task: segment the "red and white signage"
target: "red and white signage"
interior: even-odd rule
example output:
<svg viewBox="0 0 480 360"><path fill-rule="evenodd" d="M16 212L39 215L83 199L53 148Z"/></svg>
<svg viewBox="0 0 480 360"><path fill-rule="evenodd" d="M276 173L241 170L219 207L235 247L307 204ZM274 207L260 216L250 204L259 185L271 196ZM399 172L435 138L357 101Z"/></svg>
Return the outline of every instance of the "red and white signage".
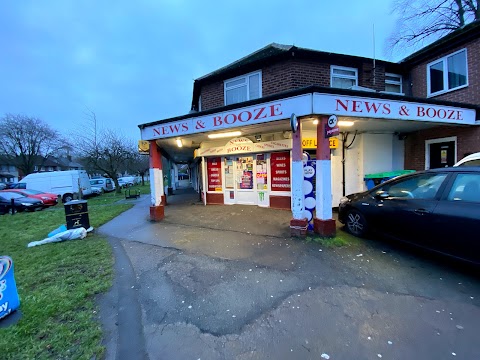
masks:
<svg viewBox="0 0 480 360"><path fill-rule="evenodd" d="M285 151L283 152L278 152L270 154L271 180L271 191L290 191L291 189L290 157L290 151Z"/></svg>
<svg viewBox="0 0 480 360"><path fill-rule="evenodd" d="M299 96L242 108L204 116L197 117L146 127L141 130L141 134L142 140L149 140L174 137L197 133L209 132L219 130L280 120L288 118L294 112L299 116L307 115L311 113L311 94L308 94Z"/></svg>
<svg viewBox="0 0 480 360"><path fill-rule="evenodd" d="M207 156L227 155L232 154L236 154L257 153L274 151L283 150L290 150L292 147L292 140L290 139L272 141L256 143L243 141L239 142L235 141L238 139L234 139L222 147L218 147L200 148L195 151L196 157Z"/></svg>
<svg viewBox="0 0 480 360"><path fill-rule="evenodd" d="M218 191L216 192L222 191L222 185L221 162L221 158L211 158L207 159L207 165L208 191Z"/></svg>
<svg viewBox="0 0 480 360"><path fill-rule="evenodd" d="M475 124L475 110L436 105L381 99L367 98L315 93L313 97L313 112L317 114L333 114L342 116L357 117L377 118L397 120L413 120L429 122L434 122L458 124Z"/></svg>

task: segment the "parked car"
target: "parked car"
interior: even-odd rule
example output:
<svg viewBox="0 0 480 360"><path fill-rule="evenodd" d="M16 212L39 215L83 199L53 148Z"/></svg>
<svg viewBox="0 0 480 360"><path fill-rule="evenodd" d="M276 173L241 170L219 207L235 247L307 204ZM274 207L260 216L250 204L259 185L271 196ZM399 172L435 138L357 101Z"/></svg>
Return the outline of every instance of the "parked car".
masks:
<svg viewBox="0 0 480 360"><path fill-rule="evenodd" d="M92 186L91 185L92 195L94 196L98 196L103 194L104 192L104 191L102 187Z"/></svg>
<svg viewBox="0 0 480 360"><path fill-rule="evenodd" d="M136 179L136 178L132 176L128 176L126 177L122 177L118 178L119 185L122 187L128 187L133 186L137 184Z"/></svg>
<svg viewBox="0 0 480 360"><path fill-rule="evenodd" d="M104 178L100 177L98 178L90 179L90 183L92 187L97 187L102 188L103 192L107 192L114 191L116 187L112 179L110 178Z"/></svg>
<svg viewBox="0 0 480 360"><path fill-rule="evenodd" d="M389 237L475 263L480 264L480 244L478 237L480 226L480 167L452 167L425 171L398 177L379 185L368 191L354 194L342 198L339 205L339 221L344 224L349 232L357 236L363 236L373 230Z"/></svg>
<svg viewBox="0 0 480 360"><path fill-rule="evenodd" d="M480 152L478 152L467 156L455 164L454 167L463 166L461 167L468 166L480 166Z"/></svg>
<svg viewBox="0 0 480 360"><path fill-rule="evenodd" d="M7 186L7 184L2 182L0 182L0 190L4 190Z"/></svg>
<svg viewBox="0 0 480 360"><path fill-rule="evenodd" d="M30 198L14 192L1 191L0 194L0 213L4 214L7 213L41 210L44 205L42 201L37 199ZM14 208L16 209L12 209L11 202L12 197L14 201Z"/></svg>
<svg viewBox="0 0 480 360"><path fill-rule="evenodd" d="M84 196L91 196L91 189L90 180L85 170L70 170L68 171L58 171L34 173L28 175L19 182L15 187L18 189L36 189L55 194L61 197L63 202L67 202L73 200L74 194L78 194L80 190Z"/></svg>
<svg viewBox="0 0 480 360"><path fill-rule="evenodd" d="M58 198L56 194L48 193L36 190L26 189L10 189L6 190L0 191L0 194L4 192L14 192L27 197L37 199L42 201L44 205L44 207L55 206L58 202Z"/></svg>

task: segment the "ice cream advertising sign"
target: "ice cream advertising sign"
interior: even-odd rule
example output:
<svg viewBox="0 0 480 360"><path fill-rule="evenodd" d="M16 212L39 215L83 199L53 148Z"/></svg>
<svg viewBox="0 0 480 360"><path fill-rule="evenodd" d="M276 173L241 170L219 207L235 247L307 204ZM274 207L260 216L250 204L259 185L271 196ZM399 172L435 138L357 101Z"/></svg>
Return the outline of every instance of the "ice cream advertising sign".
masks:
<svg viewBox="0 0 480 360"><path fill-rule="evenodd" d="M14 278L14 269L13 262L11 258L7 256L0 256L0 319L7 316L18 308L20 304L15 281Z"/></svg>

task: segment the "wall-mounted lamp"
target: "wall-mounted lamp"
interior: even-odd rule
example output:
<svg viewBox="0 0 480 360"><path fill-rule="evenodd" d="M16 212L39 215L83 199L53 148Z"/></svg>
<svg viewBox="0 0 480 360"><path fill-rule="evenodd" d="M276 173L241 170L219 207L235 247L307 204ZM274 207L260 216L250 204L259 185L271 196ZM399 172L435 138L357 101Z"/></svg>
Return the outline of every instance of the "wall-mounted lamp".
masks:
<svg viewBox="0 0 480 360"><path fill-rule="evenodd" d="M179 147L183 147L183 144L181 139L176 139L177 146Z"/></svg>
<svg viewBox="0 0 480 360"><path fill-rule="evenodd" d="M208 138L213 139L220 138L231 137L240 136L242 133L239 131L235 131L231 132L221 133L214 134L210 134L209 133Z"/></svg>
<svg viewBox="0 0 480 360"><path fill-rule="evenodd" d="M338 125L341 126L346 127L350 127L354 125L354 122L352 121L338 121Z"/></svg>
<svg viewBox="0 0 480 360"><path fill-rule="evenodd" d="M313 124L316 125L318 125L319 121L320 120L316 119L314 121L313 119Z"/></svg>

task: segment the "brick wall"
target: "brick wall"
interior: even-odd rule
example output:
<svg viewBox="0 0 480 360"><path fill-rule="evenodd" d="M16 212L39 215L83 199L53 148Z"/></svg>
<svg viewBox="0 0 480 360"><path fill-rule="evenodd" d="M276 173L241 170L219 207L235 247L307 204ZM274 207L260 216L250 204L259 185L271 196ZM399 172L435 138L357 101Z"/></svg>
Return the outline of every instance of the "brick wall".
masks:
<svg viewBox="0 0 480 360"><path fill-rule="evenodd" d="M262 68L262 96L267 96L286 91L301 88L312 85L330 87L330 63L323 63L312 61L296 59L288 59ZM333 65L358 68L358 85L381 91L385 90L385 68L383 64L377 62L375 74L375 82L372 74L373 62L359 63L353 63L350 61L341 60L331 63ZM202 110L206 110L218 107L224 106L224 88L223 81L216 81L201 88Z"/></svg>
<svg viewBox="0 0 480 360"><path fill-rule="evenodd" d="M480 39L476 39L468 45L464 45L450 50L438 56L432 58L414 67L411 72L412 86L412 96L427 98L427 64L464 48L468 49L467 50L468 78L469 87L451 91L450 92L432 97L434 99L468 103L473 104L480 104L480 48Z"/></svg>
<svg viewBox="0 0 480 360"><path fill-rule="evenodd" d="M457 160L462 159L467 153L476 152L480 152L480 127L476 126L468 127L462 127L458 126L454 127L448 126L443 126L420 131L407 135L405 146L405 169L421 170L425 170L425 141L428 140L457 136Z"/></svg>

